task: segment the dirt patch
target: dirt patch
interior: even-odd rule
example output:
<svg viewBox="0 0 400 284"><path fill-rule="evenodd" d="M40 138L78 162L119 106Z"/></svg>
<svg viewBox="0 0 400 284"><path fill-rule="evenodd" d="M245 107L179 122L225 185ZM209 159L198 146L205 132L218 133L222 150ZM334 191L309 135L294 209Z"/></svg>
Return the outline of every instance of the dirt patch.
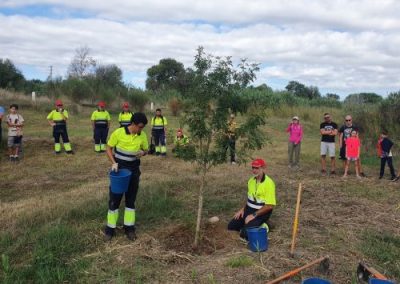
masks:
<svg viewBox="0 0 400 284"><path fill-rule="evenodd" d="M193 247L194 237L194 230L191 228L184 225L179 225L171 228L162 236L160 241L166 250L172 250L178 252L201 255L209 255L214 253L219 250L236 245L235 241L231 234L226 230L226 224L220 223L216 224L210 224L204 225L201 235L201 240L200 245L196 248Z"/></svg>

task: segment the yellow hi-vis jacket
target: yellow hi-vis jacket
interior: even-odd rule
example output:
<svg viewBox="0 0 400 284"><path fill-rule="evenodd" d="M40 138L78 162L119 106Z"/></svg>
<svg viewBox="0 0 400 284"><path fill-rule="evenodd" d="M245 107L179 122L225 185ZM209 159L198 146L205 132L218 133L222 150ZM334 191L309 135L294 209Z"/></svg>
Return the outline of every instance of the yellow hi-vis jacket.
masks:
<svg viewBox="0 0 400 284"><path fill-rule="evenodd" d="M66 121L58 110L54 110L50 112L47 117L47 120L52 120L57 126L60 125L66 125ZM67 120L68 118L68 111L63 109L62 112L62 113Z"/></svg>
<svg viewBox="0 0 400 284"><path fill-rule="evenodd" d="M107 127L111 118L109 112L105 110L100 111L98 110L97 110L93 112L91 116L91 119L94 123L96 127Z"/></svg>
<svg viewBox="0 0 400 284"><path fill-rule="evenodd" d="M160 130L164 129L164 128L168 123L166 117L162 116L163 117L153 117L151 121L152 129L155 130Z"/></svg>
<svg viewBox="0 0 400 284"><path fill-rule="evenodd" d="M131 134L128 129L128 126L123 128L119 128L112 133L107 143L107 145L114 148L114 154L115 158L129 162L132 162L139 159L136 156L138 152L142 150L147 152L148 148L148 142L146 133L142 130L140 134Z"/></svg>
<svg viewBox="0 0 400 284"><path fill-rule="evenodd" d="M265 205L276 205L275 184L272 179L265 175L264 175L260 183L258 183L255 177L250 178L248 182L248 195L247 206L248 206L257 210L261 208Z"/></svg>
<svg viewBox="0 0 400 284"><path fill-rule="evenodd" d="M121 127L125 126L129 126L131 123L131 119L134 113L129 111L127 112L121 112L119 115L118 120L120 124Z"/></svg>

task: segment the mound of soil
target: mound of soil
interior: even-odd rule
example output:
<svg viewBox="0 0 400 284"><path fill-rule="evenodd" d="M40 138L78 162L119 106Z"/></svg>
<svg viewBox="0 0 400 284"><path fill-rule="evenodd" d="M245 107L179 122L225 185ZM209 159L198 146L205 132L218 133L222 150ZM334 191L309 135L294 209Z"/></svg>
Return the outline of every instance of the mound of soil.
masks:
<svg viewBox="0 0 400 284"><path fill-rule="evenodd" d="M206 224L201 232L201 240L198 247L193 247L195 233L193 228L182 225L175 226L166 232L164 236L161 237L160 241L167 250L172 250L177 252L181 252L202 255L209 255L219 250L235 245L234 239L230 233L226 230L226 224L219 223L217 224Z"/></svg>

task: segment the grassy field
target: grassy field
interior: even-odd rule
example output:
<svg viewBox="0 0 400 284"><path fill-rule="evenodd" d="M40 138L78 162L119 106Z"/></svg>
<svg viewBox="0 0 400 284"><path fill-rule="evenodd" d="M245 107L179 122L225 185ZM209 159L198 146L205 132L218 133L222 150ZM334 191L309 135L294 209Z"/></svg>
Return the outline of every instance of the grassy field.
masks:
<svg viewBox="0 0 400 284"><path fill-rule="evenodd" d="M75 155L54 155L50 128L45 119L47 113L45 109L35 110L26 106L20 110L26 121L24 148L24 158L18 165L8 162L3 148L0 165L0 209L1 215L0 250L1 256L0 283L203 283L263 283L321 256L329 255L331 260L330 272L328 276L310 268L286 283L298 283L306 277L317 276L329 279L336 283L354 283L358 261L364 260L393 279L400 279L400 184L378 179L378 159L363 155L368 162L363 169L368 177L358 181L353 174L345 180L339 176L321 177L319 173L319 147L318 122L325 109L286 109L278 111L268 111L270 117L264 130L270 136L270 144L253 155L265 158L268 164L268 173L276 182L279 203L271 219L273 227L269 235L270 247L266 253L251 253L235 234L227 232L225 228L233 214L245 201L247 179L251 173L248 165L223 165L213 169L209 174L205 200L205 219L217 214L221 221L213 226L204 221L201 248L195 253L191 248L193 237L199 180L193 165L179 160L169 155L164 159L153 156L143 158L140 190L137 201L137 216L138 238L135 242L128 241L120 228L116 238L110 243L103 243L102 234L107 211L109 163L105 155L94 154L90 121L91 109L83 109L81 113L72 115L69 122L69 132ZM287 137L284 131L288 118L295 113L303 116L306 135L302 146L301 171L293 172L287 168ZM292 221L299 181L304 186L296 257L289 257ZM171 129L178 125L178 119L167 113ZM342 114L340 110L330 109L336 119ZM114 129L117 115L112 112ZM340 174L343 165L338 164Z"/></svg>

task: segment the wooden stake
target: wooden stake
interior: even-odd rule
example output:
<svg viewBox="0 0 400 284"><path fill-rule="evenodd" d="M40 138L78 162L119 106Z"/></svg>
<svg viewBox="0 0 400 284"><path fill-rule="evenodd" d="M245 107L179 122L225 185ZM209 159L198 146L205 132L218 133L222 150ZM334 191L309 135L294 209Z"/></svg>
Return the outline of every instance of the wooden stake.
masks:
<svg viewBox="0 0 400 284"><path fill-rule="evenodd" d="M295 244L298 228L299 219L299 215L301 198L302 186L300 182L298 190L296 207L295 216L293 224L292 240L291 245L291 247L290 254L292 258L294 256Z"/></svg>

